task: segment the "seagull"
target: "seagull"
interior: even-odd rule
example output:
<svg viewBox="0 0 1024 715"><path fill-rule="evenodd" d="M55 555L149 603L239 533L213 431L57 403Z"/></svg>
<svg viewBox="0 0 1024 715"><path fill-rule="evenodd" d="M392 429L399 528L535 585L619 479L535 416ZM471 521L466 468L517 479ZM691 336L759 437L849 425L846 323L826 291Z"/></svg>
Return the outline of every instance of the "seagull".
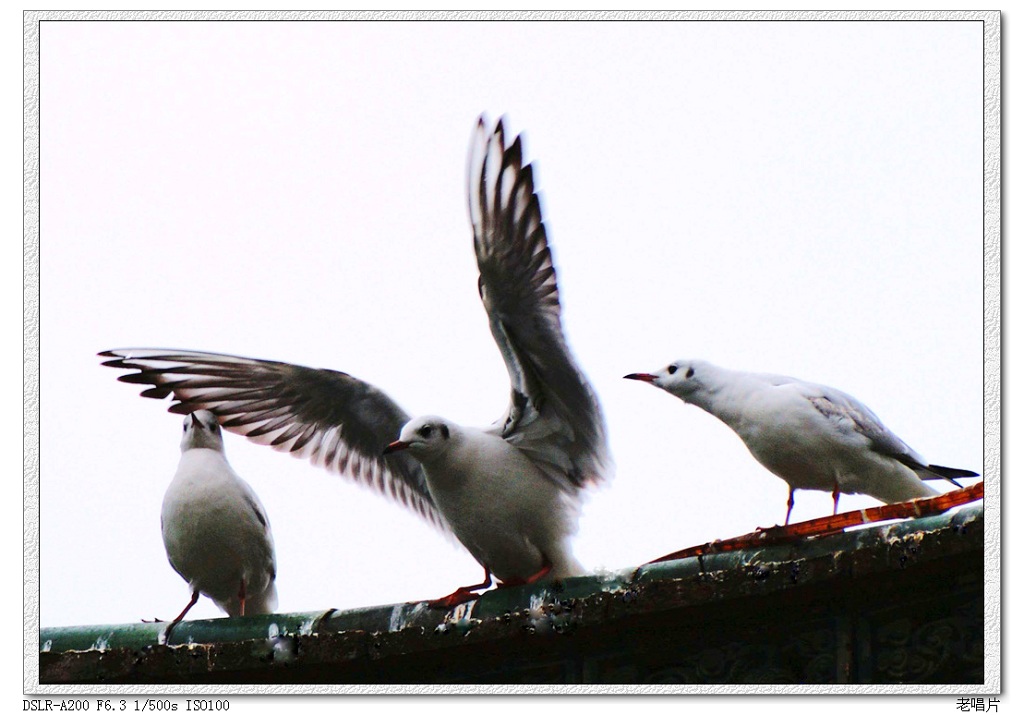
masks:
<svg viewBox="0 0 1024 715"><path fill-rule="evenodd" d="M757 461L789 484L786 520L788 526L796 489L831 491L836 514L840 493L864 493L889 504L939 494L922 480L944 479L959 487L955 479L978 476L975 472L929 464L883 424L873 412L852 396L830 387L783 376L729 370L703 361L677 360L656 373L632 373L624 377L650 383L715 416L737 433Z"/></svg>
<svg viewBox="0 0 1024 715"><path fill-rule="evenodd" d="M349 477L406 506L460 542L484 568L484 580L430 603L448 607L471 599L495 578L504 586L583 574L568 539L576 531L584 490L610 480L612 471L603 416L594 391L574 360L562 331L556 274L530 165L524 164L520 136L507 146L501 119L491 132L480 116L471 146L468 173L469 214L479 272L478 291L510 379L510 402L502 417L488 428L469 428L438 416L411 417L381 389L346 373L285 363L191 350L125 349L100 352L106 366L138 371L118 377L123 382L150 385L141 395L159 399L174 394L171 412L212 411L225 429Z"/></svg>
<svg viewBox="0 0 1024 715"><path fill-rule="evenodd" d="M277 604L274 544L266 512L252 488L236 474L225 457L223 437L216 417L210 411L198 410L185 417L181 442L182 454L177 471L164 496L161 515L163 540L170 564L188 583L192 593L190 602L165 631L165 638L197 602L200 594L208 596L229 616L272 613Z"/></svg>

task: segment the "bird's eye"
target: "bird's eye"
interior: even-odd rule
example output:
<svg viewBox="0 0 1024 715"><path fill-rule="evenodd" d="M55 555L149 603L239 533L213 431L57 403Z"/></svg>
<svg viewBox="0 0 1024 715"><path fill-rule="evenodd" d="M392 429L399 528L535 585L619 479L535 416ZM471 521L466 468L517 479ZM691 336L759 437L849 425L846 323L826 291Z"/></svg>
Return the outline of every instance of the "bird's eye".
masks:
<svg viewBox="0 0 1024 715"><path fill-rule="evenodd" d="M419 431L420 435L425 438L429 438L432 432L432 425L424 425Z"/></svg>
<svg viewBox="0 0 1024 715"><path fill-rule="evenodd" d="M691 366L687 371L685 375L686 378L691 378L694 374L694 370Z"/></svg>
<svg viewBox="0 0 1024 715"><path fill-rule="evenodd" d="M676 365L669 365L667 369L667 371L670 375L674 374L677 370L678 369Z"/></svg>

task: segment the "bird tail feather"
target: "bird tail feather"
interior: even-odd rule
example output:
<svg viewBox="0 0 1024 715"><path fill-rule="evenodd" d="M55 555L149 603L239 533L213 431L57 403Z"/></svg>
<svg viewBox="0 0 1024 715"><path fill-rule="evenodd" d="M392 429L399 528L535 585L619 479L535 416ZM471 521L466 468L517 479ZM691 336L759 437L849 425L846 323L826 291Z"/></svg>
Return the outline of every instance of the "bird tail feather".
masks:
<svg viewBox="0 0 1024 715"><path fill-rule="evenodd" d="M980 476L975 472L968 470L955 468L951 468L938 465L928 465L919 469L919 475L923 480L945 479L958 487L962 487L955 479Z"/></svg>

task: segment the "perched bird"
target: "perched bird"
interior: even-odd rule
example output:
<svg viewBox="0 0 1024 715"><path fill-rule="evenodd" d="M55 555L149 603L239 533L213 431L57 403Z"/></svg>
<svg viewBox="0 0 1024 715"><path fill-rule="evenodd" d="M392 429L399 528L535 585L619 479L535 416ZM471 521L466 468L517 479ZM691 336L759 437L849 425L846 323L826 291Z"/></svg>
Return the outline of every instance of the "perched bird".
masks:
<svg viewBox="0 0 1024 715"><path fill-rule="evenodd" d="M737 433L753 455L765 467L790 485L786 521L788 525L796 489L831 491L836 514L840 493L864 493L889 504L939 494L921 480L944 479L959 487L954 478L979 476L973 471L931 465L882 424L875 414L858 400L836 389L783 376L728 370L703 361L680 360L655 373L633 373L624 378L648 382L717 417Z"/></svg>
<svg viewBox="0 0 1024 715"><path fill-rule="evenodd" d="M192 593L190 602L165 632L166 636L197 602L200 593L209 597L230 616L272 613L277 604L275 555L270 526L265 510L251 487L236 474L225 458L222 432L216 418L210 411L197 410L184 419L180 464L163 500L161 522L164 544L170 564L188 583Z"/></svg>
<svg viewBox="0 0 1024 715"><path fill-rule="evenodd" d="M507 146L501 121L489 132L482 116L477 124L469 160L469 211L479 272L478 290L511 381L511 399L503 417L491 427L475 430L435 416L413 419L380 389L343 372L205 352L152 349L111 350L101 353L107 366L137 370L118 379L125 382L153 385L141 395L158 399L174 394L173 413L205 408L216 414L224 428L353 478L406 505L444 531L452 532L486 570L483 583L461 588L434 604L447 606L470 599L475 590L490 586L492 574L505 585L580 574L583 570L572 554L569 537L575 532L583 489L610 478L611 469L603 418L596 396L572 357L562 332L556 275L529 164L523 165L520 137Z"/></svg>

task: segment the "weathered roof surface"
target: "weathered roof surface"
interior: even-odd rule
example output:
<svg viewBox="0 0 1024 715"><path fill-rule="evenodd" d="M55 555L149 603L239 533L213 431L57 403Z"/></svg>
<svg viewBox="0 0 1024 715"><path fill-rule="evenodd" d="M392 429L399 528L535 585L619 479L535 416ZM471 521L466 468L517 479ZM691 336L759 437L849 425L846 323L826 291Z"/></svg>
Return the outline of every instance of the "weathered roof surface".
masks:
<svg viewBox="0 0 1024 715"><path fill-rule="evenodd" d="M797 542L646 565L634 570L485 592L478 600L449 611L432 609L422 602L350 610L185 621L176 626L169 646L158 641L166 624L133 624L42 629L40 633L40 683L920 683L983 684L983 509L977 503L956 512L801 540Z"/></svg>

